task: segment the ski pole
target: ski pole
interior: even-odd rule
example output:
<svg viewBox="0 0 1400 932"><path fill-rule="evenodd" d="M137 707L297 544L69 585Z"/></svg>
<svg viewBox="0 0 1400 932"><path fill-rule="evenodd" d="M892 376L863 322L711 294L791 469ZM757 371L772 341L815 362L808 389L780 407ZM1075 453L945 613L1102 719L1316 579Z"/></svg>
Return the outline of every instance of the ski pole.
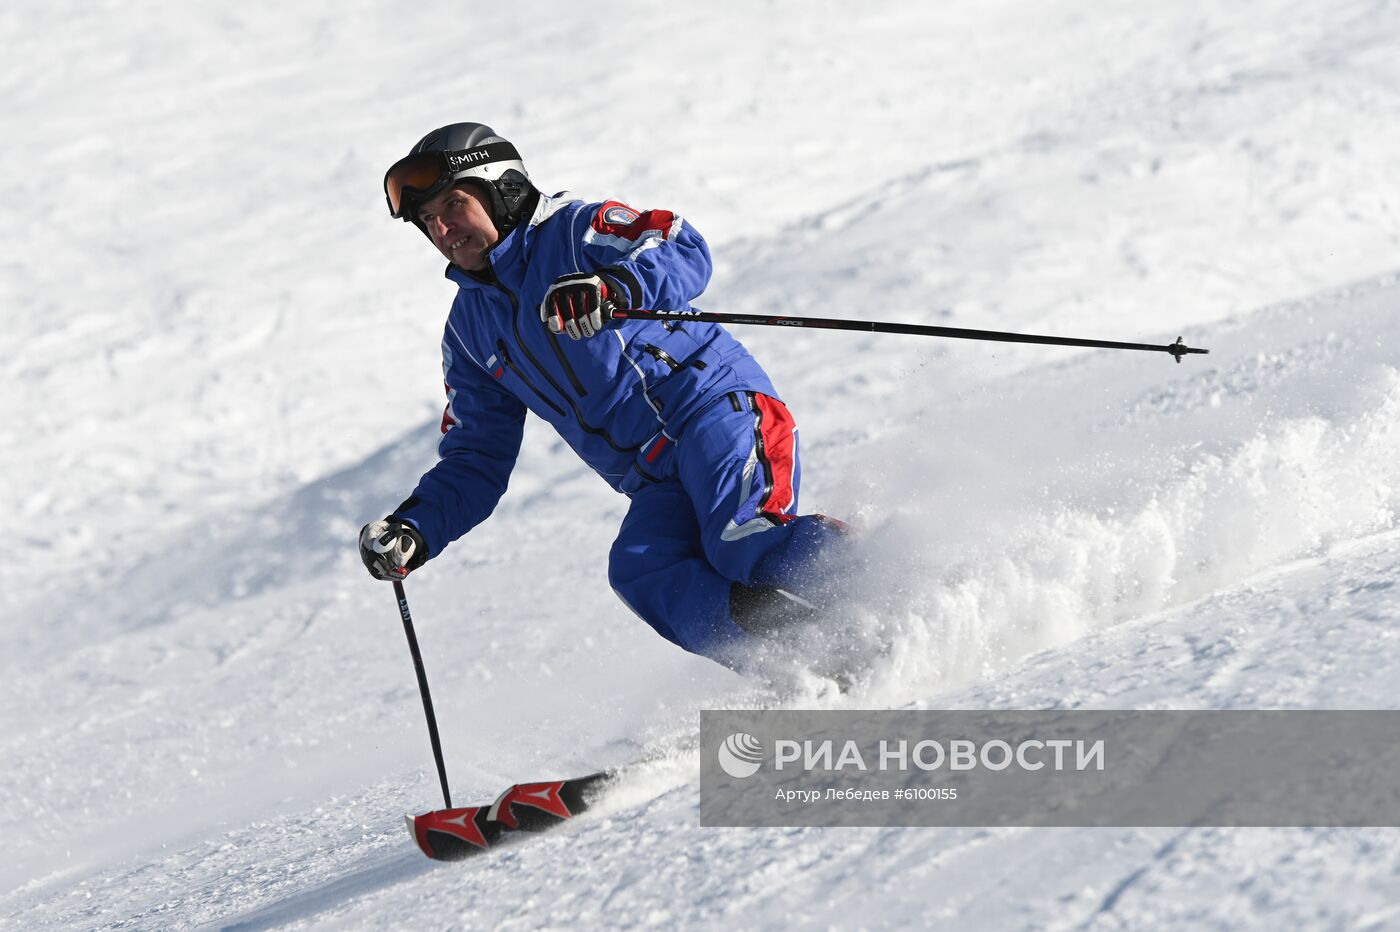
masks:
<svg viewBox="0 0 1400 932"><path fill-rule="evenodd" d="M394 580L393 584L405 633L409 644L425 712L433 752L444 797L445 809L451 809L452 805L439 734L423 663L402 581Z"/></svg>
<svg viewBox="0 0 1400 932"><path fill-rule="evenodd" d="M757 315L687 310L614 309L610 312L613 319L630 320L693 321L732 324L828 329L900 334L992 341L1165 352L1171 354L1179 364L1185 354L1207 354L1209 350L1186 346L1180 336L1174 343L1164 345L1025 334L951 327L825 318Z"/></svg>

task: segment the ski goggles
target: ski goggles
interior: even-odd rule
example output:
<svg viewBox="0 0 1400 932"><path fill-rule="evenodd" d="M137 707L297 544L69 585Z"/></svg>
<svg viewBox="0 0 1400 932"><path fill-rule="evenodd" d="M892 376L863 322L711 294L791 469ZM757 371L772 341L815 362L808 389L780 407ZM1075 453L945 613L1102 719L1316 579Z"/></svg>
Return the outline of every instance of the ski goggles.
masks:
<svg viewBox="0 0 1400 932"><path fill-rule="evenodd" d="M484 166L503 161L520 161L520 155L511 143L503 141L464 150L433 151L410 154L390 167L384 178L384 189L391 216L397 219L412 219L406 214L410 209L441 192L453 182L464 177L488 177L490 173L479 170Z"/></svg>

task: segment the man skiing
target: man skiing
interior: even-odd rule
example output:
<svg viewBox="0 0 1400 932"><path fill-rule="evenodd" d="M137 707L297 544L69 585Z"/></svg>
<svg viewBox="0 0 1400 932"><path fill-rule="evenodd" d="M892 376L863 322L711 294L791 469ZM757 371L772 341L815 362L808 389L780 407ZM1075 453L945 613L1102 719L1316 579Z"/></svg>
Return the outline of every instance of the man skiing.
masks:
<svg viewBox="0 0 1400 932"><path fill-rule="evenodd" d="M813 614L818 555L841 534L841 524L818 515L796 515L800 479L796 425L763 370L740 343L716 323L610 319L613 309L688 309L707 284L712 267L706 242L683 218L664 210L636 210L618 201L589 203L536 190L515 147L484 124L458 123L430 132L386 172L384 187L391 216L414 223L450 262L445 275L459 287L446 324L442 348L447 397L437 463L389 516L365 525L358 538L362 560L376 579L401 579L489 516L504 492L518 454L527 410L550 423L577 454L631 504L609 556L609 583L624 602L660 634L688 651L741 667L750 646Z"/></svg>

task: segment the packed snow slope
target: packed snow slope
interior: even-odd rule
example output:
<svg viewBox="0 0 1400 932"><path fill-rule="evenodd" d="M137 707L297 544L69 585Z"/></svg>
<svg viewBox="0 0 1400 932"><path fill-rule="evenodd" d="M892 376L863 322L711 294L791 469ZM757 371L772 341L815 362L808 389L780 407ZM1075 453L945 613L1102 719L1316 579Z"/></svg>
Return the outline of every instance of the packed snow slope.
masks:
<svg viewBox="0 0 1400 932"><path fill-rule="evenodd" d="M697 827L697 710L735 705L962 708L1396 708L1400 698L1400 173L1400 6L1376 2L851 4L775 2L725 10L693 5L492 5L82 4L7 6L0 90L7 144L0 152L0 309L5 337L0 480L13 542L0 566L0 925L19 929L188 927L903 926L943 923L953 928L1400 928L1400 836L1393 830L705 830ZM650 755L595 812L560 831L461 865L433 865L411 848L400 817L438 799L418 698L390 590L364 576L352 543L360 525L392 508L433 460L441 403L437 342L452 290L423 237L385 217L382 170L430 127L463 119L488 122L515 140L540 187L679 210L710 238L717 274L701 305L716 310L854 317L1206 346L1192 358L755 328L740 334L769 368L803 428L804 507L849 517L863 530L837 612L853 636L891 642L857 693L836 700L812 677L774 689L673 649L628 613L606 588L605 554L626 506L536 423L498 515L409 580L456 800L486 800L516 780L572 775Z"/></svg>

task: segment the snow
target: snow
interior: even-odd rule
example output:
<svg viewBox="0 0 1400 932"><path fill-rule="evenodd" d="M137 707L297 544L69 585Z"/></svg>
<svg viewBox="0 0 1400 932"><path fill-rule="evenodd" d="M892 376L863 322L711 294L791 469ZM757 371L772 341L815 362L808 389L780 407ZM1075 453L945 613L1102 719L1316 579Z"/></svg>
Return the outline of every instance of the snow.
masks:
<svg viewBox="0 0 1400 932"><path fill-rule="evenodd" d="M8 145L0 155L0 306L4 337L0 475L19 547L0 566L1 925L22 929L191 927L904 926L944 923L960 928L1400 928L1400 840L1393 829L1177 830L700 829L694 736L698 709L769 703L862 708L1396 708L1400 652L1400 258L1400 7L1366 2L865 4L773 2L728 12L686 5L541 3L483 8L364 0L329 8L141 2L7 7L0 89ZM679 210L710 239L718 271L702 306L721 311L814 314L1206 346L1211 355L1187 357L754 328L739 333L769 369L804 429L804 508L851 517L864 533L844 602L853 627L895 636L863 690L839 701L812 690L785 697L667 645L608 591L602 564L625 505L536 423L499 513L408 582L457 801L486 800L514 781L580 774L650 755L592 815L467 864L433 865L412 849L401 815L437 805L437 785L391 590L365 577L352 545L357 528L397 503L432 460L441 401L437 340L452 290L422 237L384 215L381 172L431 126L480 119L512 137L541 187Z"/></svg>

